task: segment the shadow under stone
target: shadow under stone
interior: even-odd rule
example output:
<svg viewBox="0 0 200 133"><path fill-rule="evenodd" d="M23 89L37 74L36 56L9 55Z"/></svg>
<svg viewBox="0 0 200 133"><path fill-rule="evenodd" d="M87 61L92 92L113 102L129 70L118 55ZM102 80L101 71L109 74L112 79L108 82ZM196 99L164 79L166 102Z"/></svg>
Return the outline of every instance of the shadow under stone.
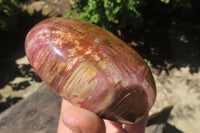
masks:
<svg viewBox="0 0 200 133"><path fill-rule="evenodd" d="M21 97L13 97L15 98L8 97L7 99L6 97L6 102L4 102L0 103L0 113L6 109L10 107L14 104L18 102L18 101L22 99Z"/></svg>
<svg viewBox="0 0 200 133"><path fill-rule="evenodd" d="M170 123L166 123L165 128L164 127L163 133L184 133L178 129L174 126L169 124Z"/></svg>

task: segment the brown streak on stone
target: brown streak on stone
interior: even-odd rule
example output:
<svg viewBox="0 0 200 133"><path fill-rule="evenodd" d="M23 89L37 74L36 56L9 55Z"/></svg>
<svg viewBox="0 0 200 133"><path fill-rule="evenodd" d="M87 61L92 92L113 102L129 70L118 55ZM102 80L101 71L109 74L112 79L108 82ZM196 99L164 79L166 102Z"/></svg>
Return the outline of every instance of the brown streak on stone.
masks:
<svg viewBox="0 0 200 133"><path fill-rule="evenodd" d="M104 112L101 116L102 118L106 118L112 120L118 120L121 118L125 120L129 120L130 121L125 121L125 123L129 124L134 122L138 120L143 117L146 113L148 109L148 102L147 95L143 89L139 86L135 85L136 86L132 86L125 88L121 88L114 94L116 94L113 101L110 105ZM119 104L124 106L118 106ZM124 91L121 91L122 90ZM131 103L133 104L130 104Z"/></svg>

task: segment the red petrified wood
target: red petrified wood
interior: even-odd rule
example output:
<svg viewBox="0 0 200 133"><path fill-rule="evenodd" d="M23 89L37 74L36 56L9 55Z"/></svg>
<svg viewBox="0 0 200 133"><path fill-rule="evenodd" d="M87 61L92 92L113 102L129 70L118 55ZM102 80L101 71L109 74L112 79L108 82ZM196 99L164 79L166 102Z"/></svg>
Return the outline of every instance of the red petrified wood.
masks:
<svg viewBox="0 0 200 133"><path fill-rule="evenodd" d="M142 58L131 48L118 38L111 33L92 24L85 22L63 18L51 18L41 22L31 29L26 38L25 47L27 56L30 63L34 69L38 74L50 87L64 98L73 104L89 110L97 114L102 118L117 121L123 123L131 124L136 121L141 119L149 110L155 101L156 91L154 81L151 73L148 67Z"/></svg>

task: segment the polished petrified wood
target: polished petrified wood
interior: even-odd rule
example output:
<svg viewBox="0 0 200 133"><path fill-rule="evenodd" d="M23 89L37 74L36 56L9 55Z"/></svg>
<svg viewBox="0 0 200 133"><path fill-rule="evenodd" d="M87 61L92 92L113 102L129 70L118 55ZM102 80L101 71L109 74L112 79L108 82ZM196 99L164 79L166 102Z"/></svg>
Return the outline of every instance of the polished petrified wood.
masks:
<svg viewBox="0 0 200 133"><path fill-rule="evenodd" d="M149 110L155 101L156 91L154 81L151 72L143 59L130 47L121 40L108 31L104 30L99 27L89 23L80 21L63 18L51 18L41 22L31 29L26 38L25 47L27 56L30 63L34 69L38 74L50 87L64 98L73 104L89 110L97 114L103 118L129 124L141 119Z"/></svg>

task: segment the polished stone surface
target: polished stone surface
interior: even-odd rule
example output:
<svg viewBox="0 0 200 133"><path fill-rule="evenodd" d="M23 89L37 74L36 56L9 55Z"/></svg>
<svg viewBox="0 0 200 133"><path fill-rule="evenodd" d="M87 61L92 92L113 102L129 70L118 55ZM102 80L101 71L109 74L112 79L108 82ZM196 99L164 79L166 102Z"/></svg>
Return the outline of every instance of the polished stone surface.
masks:
<svg viewBox="0 0 200 133"><path fill-rule="evenodd" d="M102 118L117 121L123 123L131 124L136 121L140 120L149 110L155 101L156 93L155 84L150 70L145 62L139 54L125 43L121 40L111 33L97 26L86 22L62 18L51 18L43 21L38 24L31 29L26 38L25 48L28 60L36 72L47 84L64 98L73 104L89 110L97 114Z"/></svg>

